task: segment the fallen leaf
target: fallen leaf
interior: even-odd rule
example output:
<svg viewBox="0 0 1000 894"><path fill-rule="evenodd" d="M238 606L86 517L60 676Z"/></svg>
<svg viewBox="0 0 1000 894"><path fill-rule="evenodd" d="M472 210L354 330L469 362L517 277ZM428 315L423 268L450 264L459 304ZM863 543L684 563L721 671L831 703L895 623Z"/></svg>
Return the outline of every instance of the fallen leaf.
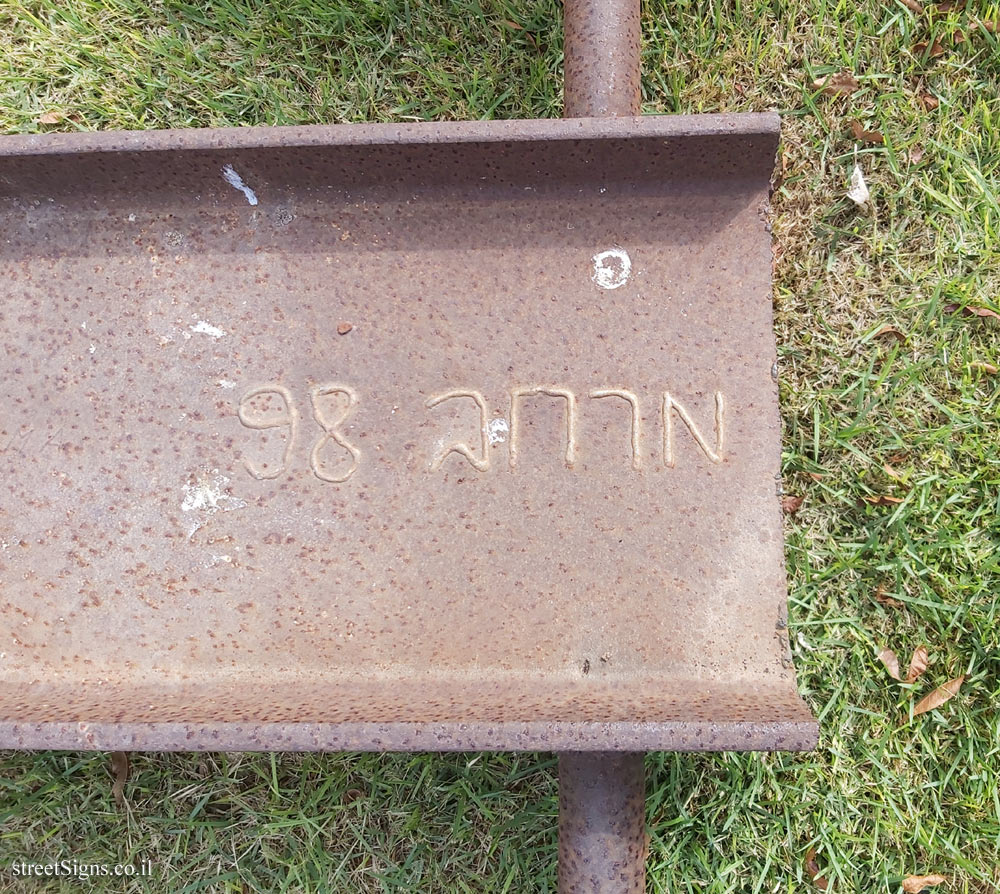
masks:
<svg viewBox="0 0 1000 894"><path fill-rule="evenodd" d="M852 174L850 187L846 195L859 206L862 206L868 202L870 198L870 193L864 179L862 170L858 164L855 164Z"/></svg>
<svg viewBox="0 0 1000 894"><path fill-rule="evenodd" d="M896 480L902 480L903 476L891 465L887 462L883 464L883 468L887 475Z"/></svg>
<svg viewBox="0 0 1000 894"><path fill-rule="evenodd" d="M925 876L910 876L903 880L902 885L903 891L909 894L917 894L926 888L936 886L945 883L948 879L936 874Z"/></svg>
<svg viewBox="0 0 1000 894"><path fill-rule="evenodd" d="M957 694L966 676L962 675L945 683L923 698L914 708L914 716L928 712L943 705Z"/></svg>
<svg viewBox="0 0 1000 894"><path fill-rule="evenodd" d="M986 308L966 305L962 306L951 302L943 307L943 311L947 313L953 313L961 308L963 314L982 318L989 317L1000 319L1000 314L990 309Z"/></svg>
<svg viewBox="0 0 1000 894"><path fill-rule="evenodd" d="M929 654L927 648L921 644L913 653L906 677L904 682L912 683L922 675L926 670L928 666Z"/></svg>
<svg viewBox="0 0 1000 894"><path fill-rule="evenodd" d="M842 71L837 73L822 77L813 81L813 88L819 90L828 95L849 94L859 89L859 82L850 72Z"/></svg>
<svg viewBox="0 0 1000 894"><path fill-rule="evenodd" d="M125 802L124 795L124 786L129 774L129 760L126 752L111 752L111 768L114 778L114 782L112 788L112 794L116 803L119 808L123 807Z"/></svg>
<svg viewBox="0 0 1000 894"><path fill-rule="evenodd" d="M62 112L54 111L50 111L41 115L38 120L40 124L47 125L52 125L57 124L63 120L65 116Z"/></svg>
<svg viewBox="0 0 1000 894"><path fill-rule="evenodd" d="M867 130L855 119L851 124L852 131L856 140L878 144L884 144L884 137L882 133L878 131L871 131Z"/></svg>
<svg viewBox="0 0 1000 894"><path fill-rule="evenodd" d="M786 495L782 497L781 505L783 512L790 514L795 514L801 507L804 501L804 496Z"/></svg>
<svg viewBox="0 0 1000 894"><path fill-rule="evenodd" d="M946 13L956 9L963 9L967 4L967 0L943 0L943 2L938 3L937 7L940 12Z"/></svg>
<svg viewBox="0 0 1000 894"><path fill-rule="evenodd" d="M945 53L945 48L939 40L935 40L930 45L926 42L920 42L914 45L913 50L915 55L928 58L935 58L939 57Z"/></svg>
<svg viewBox="0 0 1000 894"><path fill-rule="evenodd" d="M874 595L875 600L883 605L894 608L903 608L903 603L902 602L886 595L886 589L884 585L879 585Z"/></svg>
<svg viewBox="0 0 1000 894"><path fill-rule="evenodd" d="M973 368L992 375L999 373L998 367L992 364L983 362L973 362L969 365Z"/></svg>
<svg viewBox="0 0 1000 894"><path fill-rule="evenodd" d="M912 11L918 14L923 13L923 7L921 3L917 2L917 0L899 0L902 4Z"/></svg>
<svg viewBox="0 0 1000 894"><path fill-rule="evenodd" d="M910 149L908 153L908 159L911 164L917 164L922 160L924 153L922 147L916 146Z"/></svg>
<svg viewBox="0 0 1000 894"><path fill-rule="evenodd" d="M806 855L804 863L804 867L815 887L819 890L827 890L829 882L820 874L820 868L815 858L816 854L815 848L810 848Z"/></svg>
<svg viewBox="0 0 1000 894"><path fill-rule="evenodd" d="M925 93L920 95L920 101L929 112L939 107L939 100L931 94Z"/></svg>
<svg viewBox="0 0 1000 894"><path fill-rule="evenodd" d="M822 480L826 477L825 474L821 473L812 472L808 472L809 477L818 482Z"/></svg>
<svg viewBox="0 0 1000 894"><path fill-rule="evenodd" d="M981 20L978 24L990 33L997 33L1000 29L1000 20L995 21Z"/></svg>
<svg viewBox="0 0 1000 894"><path fill-rule="evenodd" d="M894 651L888 648L883 648L878 654L879 659L885 667L890 676L895 680L901 681L898 657Z"/></svg>
<svg viewBox="0 0 1000 894"><path fill-rule="evenodd" d="M520 31L525 29L521 25L511 20L504 20L503 24L512 29Z"/></svg>
<svg viewBox="0 0 1000 894"><path fill-rule="evenodd" d="M890 325L885 325L874 333L874 337L880 337L890 335L895 337L901 341L905 341L906 337L905 334L896 328Z"/></svg>
<svg viewBox="0 0 1000 894"><path fill-rule="evenodd" d="M348 804L360 800L364 797L364 793L361 789L353 788L344 792L342 799L343 804Z"/></svg>
<svg viewBox="0 0 1000 894"><path fill-rule="evenodd" d="M345 335L350 332L353 328L352 324L345 322L341 322L337 327L337 333L340 335Z"/></svg>
<svg viewBox="0 0 1000 894"><path fill-rule="evenodd" d="M894 505L904 502L903 498L894 497L887 495L871 495L863 497L864 501L876 506L887 505Z"/></svg>

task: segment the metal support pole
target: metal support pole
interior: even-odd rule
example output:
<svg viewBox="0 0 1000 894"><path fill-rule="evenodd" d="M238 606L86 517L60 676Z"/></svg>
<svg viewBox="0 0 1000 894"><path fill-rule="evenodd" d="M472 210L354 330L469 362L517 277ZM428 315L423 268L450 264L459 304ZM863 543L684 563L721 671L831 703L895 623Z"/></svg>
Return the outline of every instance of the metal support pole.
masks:
<svg viewBox="0 0 1000 894"><path fill-rule="evenodd" d="M642 894L645 890L645 791L642 753L629 752L566 752L559 755L559 828L558 887L560 894Z"/></svg>
<svg viewBox="0 0 1000 894"><path fill-rule="evenodd" d="M564 0L564 118L589 117L620 117L640 115L640 0Z"/></svg>
<svg viewBox="0 0 1000 894"><path fill-rule="evenodd" d="M558 886L560 894L642 894L645 890L645 791L642 753L624 752L567 752L559 754L559 833ZM633 116L640 114L640 0L564 0L564 118Z"/></svg>

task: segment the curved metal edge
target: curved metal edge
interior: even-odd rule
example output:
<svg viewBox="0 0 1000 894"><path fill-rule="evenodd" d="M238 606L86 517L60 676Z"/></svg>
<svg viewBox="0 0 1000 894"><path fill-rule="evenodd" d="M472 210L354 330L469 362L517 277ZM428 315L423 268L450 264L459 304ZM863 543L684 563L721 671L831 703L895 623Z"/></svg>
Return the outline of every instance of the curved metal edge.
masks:
<svg viewBox="0 0 1000 894"><path fill-rule="evenodd" d="M22 723L2 720L0 724L0 748L32 750L265 751L589 751L809 751L817 745L818 729L815 721L752 723L665 722L659 723L556 723L541 721L526 723L374 723L196 724L174 723Z"/></svg>
<svg viewBox="0 0 1000 894"><path fill-rule="evenodd" d="M776 144L781 122L777 112L740 113L630 117L436 122L417 122L401 124L351 124L200 129L171 129L148 131L119 131L0 135L0 156L61 154L85 152L117 152L276 148L403 143L407 142L428 143L502 142L530 140L652 138L679 138L689 136L744 136L758 134L774 135Z"/></svg>

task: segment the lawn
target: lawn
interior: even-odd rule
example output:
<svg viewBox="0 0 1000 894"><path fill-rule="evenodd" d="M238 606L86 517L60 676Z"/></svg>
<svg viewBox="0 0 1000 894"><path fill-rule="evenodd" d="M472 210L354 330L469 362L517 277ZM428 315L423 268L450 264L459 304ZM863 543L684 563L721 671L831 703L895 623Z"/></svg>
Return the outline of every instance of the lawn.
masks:
<svg viewBox="0 0 1000 894"><path fill-rule="evenodd" d="M646 114L779 109L783 116L783 142L773 202L775 298L784 427L783 460L791 642L801 691L820 720L820 746L811 754L648 755L649 890L653 892L803 892L898 892L904 876L937 873L948 879L936 892L1000 891L1000 360L1000 40L1000 7L982 2L759 0L727 3L660 0L643 5L643 104ZM554 891L557 805L554 756L547 754L363 755L135 754L119 808L107 754L6 752L0 755L0 891L62 890L10 876L10 860L154 863L151 881L68 883L65 890L194 892ZM556 0L352 0L166 0L0 0L0 132L558 116L561 109L561 9ZM913 684L893 681L877 657L882 648L895 649L904 666L923 643L930 666ZM958 695L932 711L914 715L917 702L938 685L964 675ZM856 161L872 197L862 208L846 196Z"/></svg>

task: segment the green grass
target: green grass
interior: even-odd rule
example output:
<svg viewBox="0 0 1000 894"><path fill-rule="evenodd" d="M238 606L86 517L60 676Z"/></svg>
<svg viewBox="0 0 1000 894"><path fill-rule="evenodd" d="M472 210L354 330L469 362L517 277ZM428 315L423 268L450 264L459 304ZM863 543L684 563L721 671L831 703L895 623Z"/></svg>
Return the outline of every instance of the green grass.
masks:
<svg viewBox="0 0 1000 894"><path fill-rule="evenodd" d="M784 116L781 180L774 196L775 295L782 383L785 490L805 500L787 522L791 638L801 690L822 722L819 749L807 755L650 755L647 759L651 892L798 892L812 889L803 861L811 847L833 892L894 892L909 873L945 875L947 892L996 892L1000 886L1000 568L1000 376L977 364L1000 366L1000 320L963 313L966 306L1000 309L1000 42L975 21L1000 19L999 8L971 0L967 7L914 13L896 1L767 0L721 3L661 0L644 5L643 92L646 113L780 109ZM115 807L106 755L8 752L0 758L0 860L154 861L153 882L92 885L91 890L196 891L554 891L556 792L552 755L134 755L125 811ZM561 106L561 12L556 1L224 0L147 5L135 0L0 0L0 129L9 132L420 119L558 116ZM875 657L884 644L907 656L921 642L931 650L930 670L912 687L892 683ZM963 672L968 676L958 697L929 715L909 716L919 696ZM824 96L813 79L842 70L854 72L861 88L851 96ZM870 208L858 209L844 196L856 153L873 195ZM855 144L850 121L884 133L884 145ZM44 890L0 874L0 890ZM945 52L931 58L914 47L936 38ZM879 505L863 499L881 494L903 502ZM38 121L53 110L65 117L53 126Z"/></svg>

